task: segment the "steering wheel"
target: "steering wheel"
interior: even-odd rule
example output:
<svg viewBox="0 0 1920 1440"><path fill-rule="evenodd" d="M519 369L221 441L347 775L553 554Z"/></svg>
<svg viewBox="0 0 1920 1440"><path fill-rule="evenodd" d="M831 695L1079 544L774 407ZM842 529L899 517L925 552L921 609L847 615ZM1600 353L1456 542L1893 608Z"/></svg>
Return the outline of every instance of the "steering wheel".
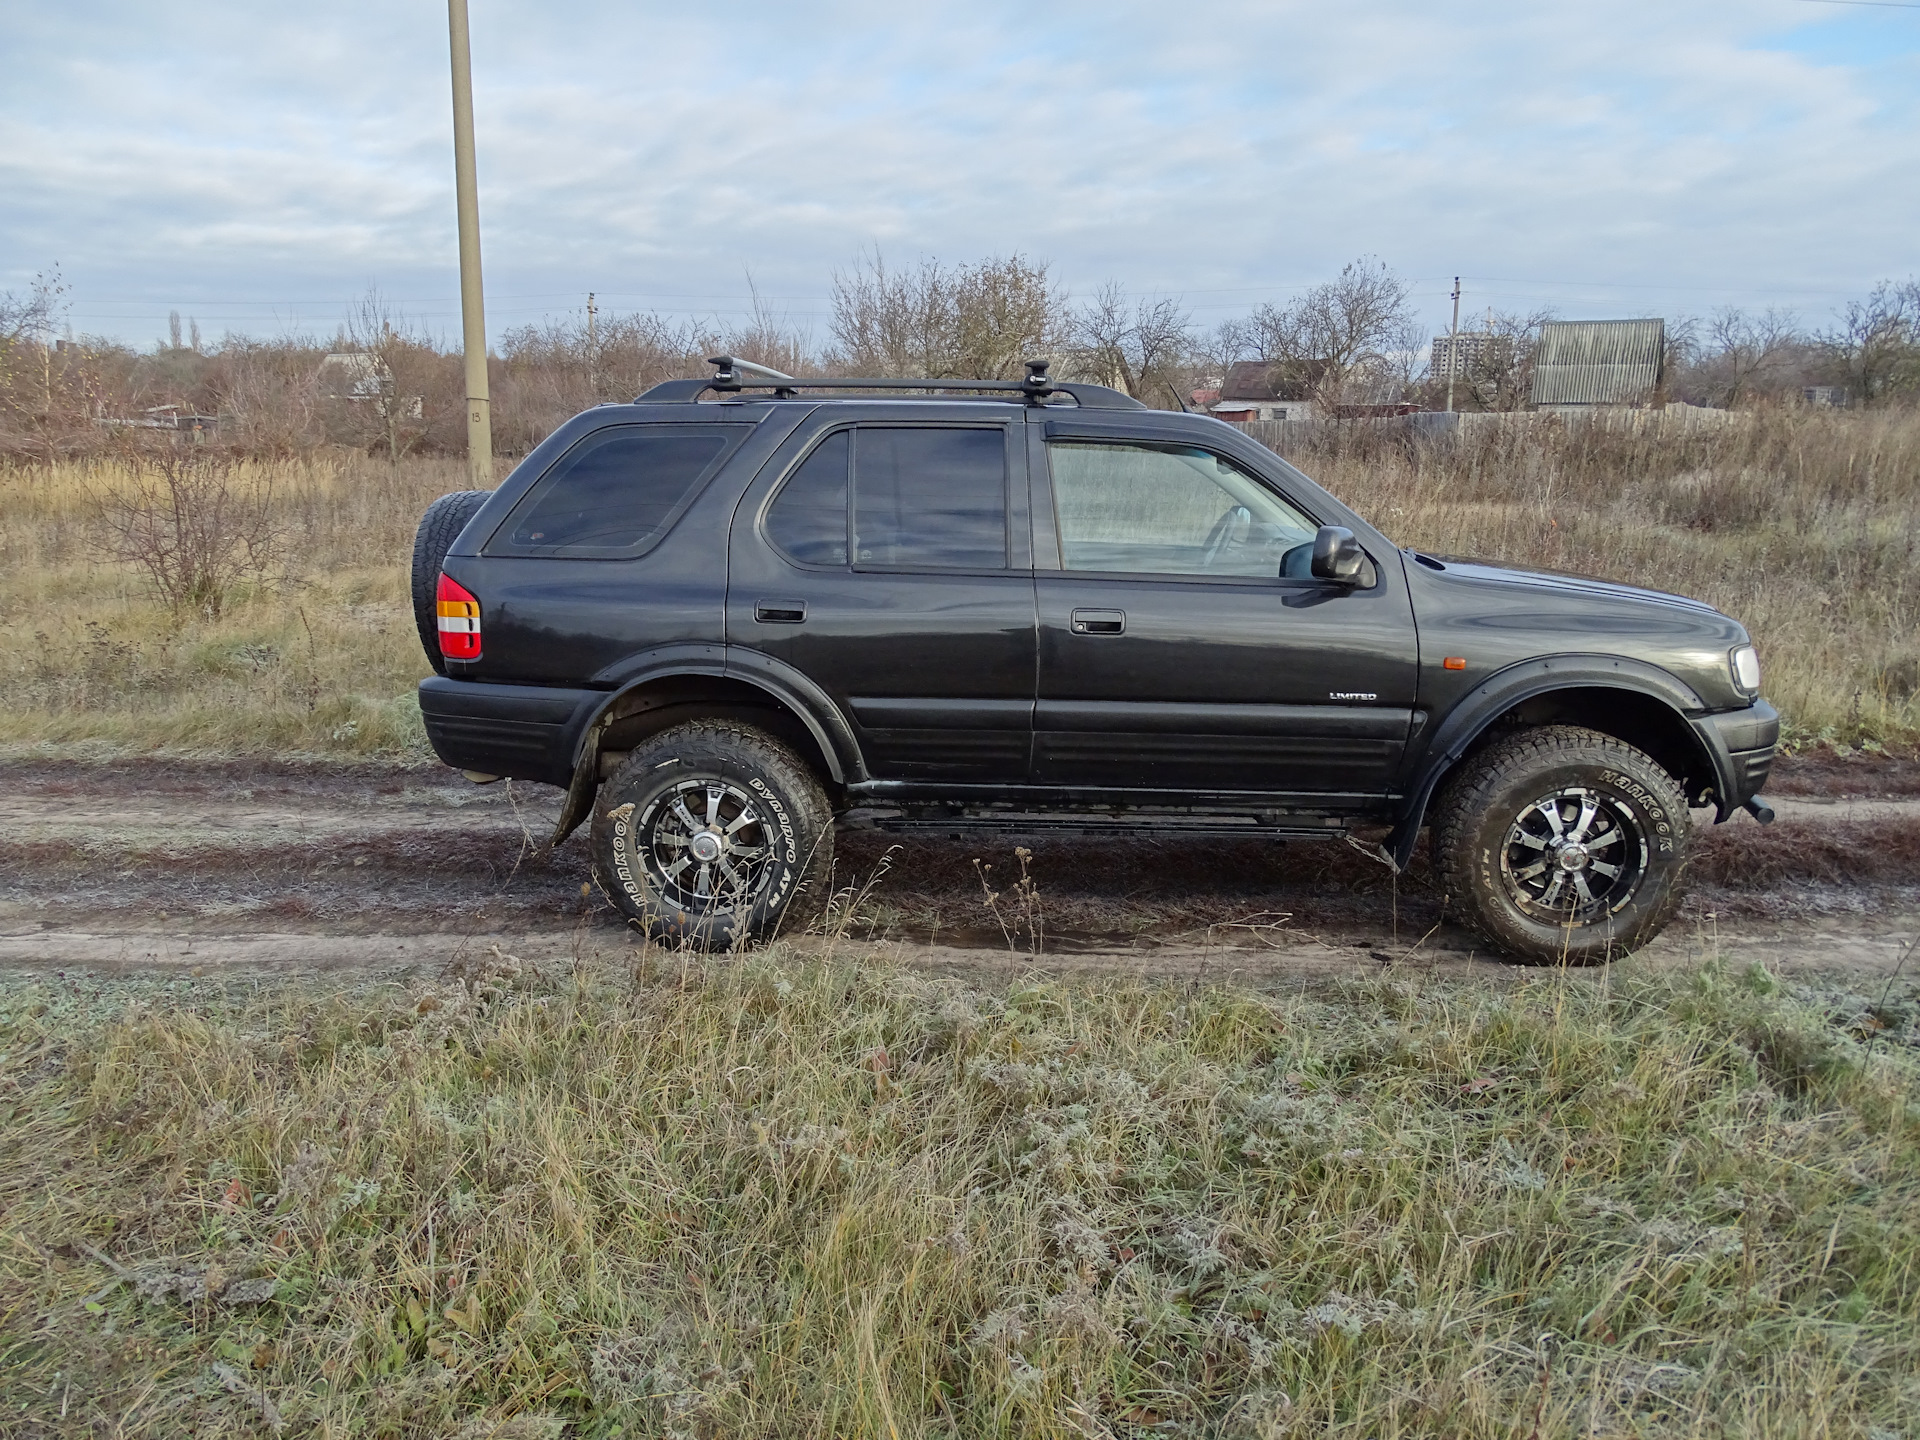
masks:
<svg viewBox="0 0 1920 1440"><path fill-rule="evenodd" d="M1244 539L1251 527L1251 512L1243 505L1236 504L1225 512L1213 526L1203 544L1202 568L1210 568L1228 544L1237 544Z"/></svg>

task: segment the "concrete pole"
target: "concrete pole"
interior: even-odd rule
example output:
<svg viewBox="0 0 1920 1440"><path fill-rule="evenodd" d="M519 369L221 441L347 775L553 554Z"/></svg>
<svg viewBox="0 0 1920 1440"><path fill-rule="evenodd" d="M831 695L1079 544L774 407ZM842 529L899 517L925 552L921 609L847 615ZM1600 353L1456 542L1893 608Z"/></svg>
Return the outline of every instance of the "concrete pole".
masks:
<svg viewBox="0 0 1920 1440"><path fill-rule="evenodd" d="M473 119L469 25L466 0L448 0L449 11L460 277L467 404L470 484L477 489L494 489L490 420L490 399L483 297Z"/></svg>
<svg viewBox="0 0 1920 1440"><path fill-rule="evenodd" d="M1448 363L1447 412L1451 414L1454 410L1455 380L1460 367L1458 348L1459 304L1461 296L1460 278L1456 277L1452 294L1453 314Z"/></svg>

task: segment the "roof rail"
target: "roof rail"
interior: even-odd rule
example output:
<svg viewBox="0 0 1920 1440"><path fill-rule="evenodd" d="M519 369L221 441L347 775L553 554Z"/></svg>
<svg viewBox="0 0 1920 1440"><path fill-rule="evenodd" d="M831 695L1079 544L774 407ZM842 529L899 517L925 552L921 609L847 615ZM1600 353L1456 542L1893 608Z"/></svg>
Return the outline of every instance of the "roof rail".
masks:
<svg viewBox="0 0 1920 1440"><path fill-rule="evenodd" d="M1085 408L1145 409L1141 402L1107 386L1051 380L1048 360L1025 361L1027 376L1021 380L985 380L901 378L819 378L795 377L725 355L709 358L716 374L704 380L682 379L661 382L635 398L635 403L687 403L708 391L731 394L748 389L771 389L774 398L793 398L802 390L844 390L929 392L952 391L1020 397L1020 403L1040 405L1053 395L1066 395ZM910 395L873 395L872 399L910 399Z"/></svg>

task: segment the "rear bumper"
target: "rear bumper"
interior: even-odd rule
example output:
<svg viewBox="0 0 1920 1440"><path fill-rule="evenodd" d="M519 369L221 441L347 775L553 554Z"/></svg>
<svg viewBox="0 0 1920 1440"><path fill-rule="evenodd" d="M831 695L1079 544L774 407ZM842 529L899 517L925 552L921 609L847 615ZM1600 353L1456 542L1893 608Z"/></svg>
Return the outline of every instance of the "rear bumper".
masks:
<svg viewBox="0 0 1920 1440"><path fill-rule="evenodd" d="M418 698L428 739L439 758L451 767L568 787L573 775L573 747L580 731L576 721L606 699L605 692L540 686L504 685L434 676L420 682Z"/></svg>
<svg viewBox="0 0 1920 1440"><path fill-rule="evenodd" d="M1719 818L1723 820L1761 790L1768 777L1777 747L1780 724L1778 711L1763 699L1744 709L1703 716L1692 722L1712 757L1718 777Z"/></svg>

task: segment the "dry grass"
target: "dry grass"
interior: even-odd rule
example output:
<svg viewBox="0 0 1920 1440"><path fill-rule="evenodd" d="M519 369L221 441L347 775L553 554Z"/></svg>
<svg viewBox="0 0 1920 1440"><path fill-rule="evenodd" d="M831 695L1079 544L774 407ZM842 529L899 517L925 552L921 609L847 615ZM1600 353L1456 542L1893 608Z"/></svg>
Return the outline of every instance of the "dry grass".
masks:
<svg viewBox="0 0 1920 1440"><path fill-rule="evenodd" d="M1786 712L1794 741L1910 744L1920 729L1920 413L1796 411L1745 417L1713 431L1612 433L1545 422L1485 432L1467 445L1391 446L1373 432L1352 433L1295 459L1403 543L1671 588L1715 603L1749 624L1762 649L1768 695ZM264 582L228 595L221 615L172 613L133 567L108 557L97 498L117 472L72 464L0 470L0 743L259 754L302 752L426 758L411 691L426 670L408 614L405 569L416 519L431 497L464 484L456 462L412 460L393 468L354 454L269 464L281 570Z"/></svg>
<svg viewBox="0 0 1920 1440"><path fill-rule="evenodd" d="M1677 424L1626 432L1550 421L1484 429L1462 444L1392 447L1352 435L1292 458L1402 544L1429 550L1563 570L1670 590L1704 599L1744 622L1761 648L1767 696L1786 714L1794 741L1909 742L1920 732L1920 411L1841 412L1803 409L1736 415L1724 426L1687 433Z"/></svg>
<svg viewBox="0 0 1920 1440"><path fill-rule="evenodd" d="M73 979L0 990L0 1425L9 1435L806 1436L1892 1436L1920 1426L1920 1138L1912 997L1784 996L1765 974L1545 976L1518 987L1386 979L1311 998L1137 984L1021 982L999 991L775 952L733 961L651 955L612 973L491 958L432 983L331 995L253 982Z"/></svg>
<svg viewBox="0 0 1920 1440"><path fill-rule="evenodd" d="M298 753L427 757L412 688L428 671L410 614L406 566L418 517L433 497L464 485L463 469L453 461L413 461L394 467L346 454L298 462L251 462L238 468L242 484L270 479L278 567L266 580L229 592L219 612L171 610L135 566L113 559L104 541L98 498L130 482L125 469L75 463L0 471L0 675L8 697L0 712L0 742L66 746L85 741L112 752L159 750L260 755Z"/></svg>

